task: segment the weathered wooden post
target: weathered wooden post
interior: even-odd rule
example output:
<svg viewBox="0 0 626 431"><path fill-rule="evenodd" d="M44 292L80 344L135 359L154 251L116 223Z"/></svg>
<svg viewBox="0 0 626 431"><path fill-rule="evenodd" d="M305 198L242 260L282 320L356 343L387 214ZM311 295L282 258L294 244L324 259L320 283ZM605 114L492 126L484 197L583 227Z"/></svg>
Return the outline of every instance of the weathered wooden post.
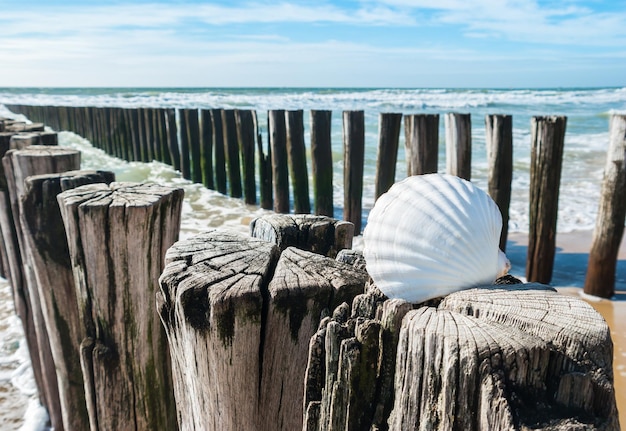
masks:
<svg viewBox="0 0 626 431"><path fill-rule="evenodd" d="M454 113L445 113L446 147L446 170L448 174L455 175L470 181L471 177L471 119L470 114Z"/></svg>
<svg viewBox="0 0 626 431"><path fill-rule="evenodd" d="M626 115L619 115L613 114L610 119L610 141L604 173L600 203L593 238L584 288L585 293L606 298L610 298L614 294L617 257L624 230L624 222L626 215L626 203L624 199L626 195Z"/></svg>
<svg viewBox="0 0 626 431"><path fill-rule="evenodd" d="M84 326L80 351L91 430L176 430L176 419L167 342L156 309L154 300L166 250L178 237L183 190L153 184L113 183L87 185L63 192L58 197L66 232L79 302L79 314Z"/></svg>
<svg viewBox="0 0 626 431"><path fill-rule="evenodd" d="M227 193L226 165L224 147L224 139L222 117L222 110L218 109L211 109L211 115L213 130L214 162L215 160L215 183L217 191L223 194Z"/></svg>
<svg viewBox="0 0 626 431"><path fill-rule="evenodd" d="M202 169L200 143L200 135L198 111L197 109L186 109L184 110L186 117L188 142L190 150L191 178L194 183L202 183Z"/></svg>
<svg viewBox="0 0 626 431"><path fill-rule="evenodd" d="M364 158L365 144L364 111L343 111L344 175L344 214L343 219L353 223L355 227L355 234L360 234L362 222L362 201Z"/></svg>
<svg viewBox="0 0 626 431"><path fill-rule="evenodd" d="M215 187L214 183L213 164L213 128L211 116L211 111L207 109L200 109L200 125L201 133L200 150L201 158L202 182L204 186L210 189L214 189Z"/></svg>
<svg viewBox="0 0 626 431"><path fill-rule="evenodd" d="M255 139L256 137L255 126L251 110L235 110L236 133L241 155L241 161L243 177L243 184L244 200L246 204L256 204L255 158Z"/></svg>
<svg viewBox="0 0 626 431"><path fill-rule="evenodd" d="M310 214L310 203L308 181L308 172L306 160L306 152L304 138L303 110L296 110L294 111L285 111L285 119L287 143L287 153L292 186L294 194L294 212L298 214Z"/></svg>
<svg viewBox="0 0 626 431"><path fill-rule="evenodd" d="M379 131L378 154L376 168L375 191L375 199L387 191L395 182L396 166L400 132L403 114L399 113L380 113L379 118Z"/></svg>
<svg viewBox="0 0 626 431"><path fill-rule="evenodd" d="M176 119L176 110L172 108L168 108L165 113L166 117L167 141L168 149L172 163L172 165L176 171L181 171L181 157L179 145L178 134Z"/></svg>
<svg viewBox="0 0 626 431"><path fill-rule="evenodd" d="M578 428L619 429L612 375L612 346L609 329L600 315L590 306L578 298L562 295L546 286L535 284L518 284L511 286L488 286L458 292L430 304L411 304L398 299L388 300L372 285L366 294L355 297L351 307L346 303L334 310L333 317L322 320L318 331L311 339L305 390L305 430L386 429L397 431L412 429L461 429L469 431L487 429L567 429Z"/></svg>
<svg viewBox="0 0 626 431"><path fill-rule="evenodd" d="M257 138L259 173L260 203L261 208L266 209L272 209L273 205L272 188L272 166L271 151L268 138L267 149L267 153L264 149L262 135L259 131L258 121L256 111L253 111L253 116L254 128Z"/></svg>
<svg viewBox="0 0 626 431"><path fill-rule="evenodd" d="M413 115L405 115L404 119L405 131L405 145L407 165L407 176L433 173L438 172L438 151L439 129L439 114L415 114Z"/></svg>
<svg viewBox="0 0 626 431"><path fill-rule="evenodd" d="M222 117L223 144L229 184L230 196L238 198L242 197L242 190L240 165L239 148L237 140L237 133L235 117L235 113L233 109L226 109L221 111Z"/></svg>
<svg viewBox="0 0 626 431"><path fill-rule="evenodd" d="M21 222L22 215L19 203L25 195L25 181L27 177L47 173L55 173L79 169L80 165L80 153L76 150L53 146L31 146L20 150L9 150L3 158L3 163L10 200L16 249L16 255L9 259L16 310L24 326L26 338L33 365L36 381L52 424L57 429L63 429L63 423L55 365L52 355L49 337L44 319L32 262L29 258L24 232ZM3 237L8 237L4 233L9 230L3 227Z"/></svg>
<svg viewBox="0 0 626 431"><path fill-rule="evenodd" d="M506 252L506 246L508 231L509 212L511 196L511 189L513 170L513 150L512 127L512 117L509 115L487 115L485 118L485 126L488 169L488 192L499 208L502 215L502 230L500 240L500 249Z"/></svg>
<svg viewBox="0 0 626 431"><path fill-rule="evenodd" d="M332 111L328 110L311 110L310 114L311 132L311 159L314 197L315 214L333 217L334 213L333 192L333 168L331 138L331 119Z"/></svg>
<svg viewBox="0 0 626 431"><path fill-rule="evenodd" d="M172 360L180 430L293 430L302 428L303 387L309 339L315 332L324 311L352 298L363 289L366 279L364 272L326 257L285 245L280 241L289 237L277 234L278 244L225 231L213 230L179 242L168 250L165 269L160 279L162 292L158 296L160 314L168 335ZM290 219L292 224L298 220L313 216L297 215ZM328 245L316 244L316 249L329 249ZM250 390L250 382L255 382L254 390ZM317 237L326 243L327 238Z"/></svg>
<svg viewBox="0 0 626 431"><path fill-rule="evenodd" d="M530 185L529 235L526 272L527 281L535 281L546 284L551 281L555 251L559 190L566 123L566 116L553 116L551 117L532 117L531 122L531 135L532 145L531 152Z"/></svg>
<svg viewBox="0 0 626 431"><path fill-rule="evenodd" d="M185 109L178 109L179 122L180 126L180 145L181 167L181 172L182 176L186 179L191 180L191 173L189 140L188 127L187 123L188 119L187 110Z"/></svg>
<svg viewBox="0 0 626 431"><path fill-rule="evenodd" d="M272 163L273 192L274 202L274 211L280 213L289 213L290 209L289 200L289 184L288 161L286 138L285 110L270 110L268 113L268 131Z"/></svg>
<svg viewBox="0 0 626 431"><path fill-rule="evenodd" d="M89 430L89 421L85 399L85 392L80 362L79 347L84 335L84 329L78 315L78 305L65 231L57 199L57 195L63 191L85 184L99 182L111 183L115 177L112 172L74 171L60 174L39 175L27 177L24 196L20 203L21 222L23 229L26 260L30 262L36 281L36 294L40 299L43 318L49 339L57 377L63 428L67 430Z"/></svg>

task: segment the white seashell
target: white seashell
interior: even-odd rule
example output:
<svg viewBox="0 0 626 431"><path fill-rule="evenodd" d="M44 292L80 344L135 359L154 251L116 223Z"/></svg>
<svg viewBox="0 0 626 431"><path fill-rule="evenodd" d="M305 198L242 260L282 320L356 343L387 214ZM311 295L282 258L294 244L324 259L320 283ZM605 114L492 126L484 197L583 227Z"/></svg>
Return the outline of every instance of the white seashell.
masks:
<svg viewBox="0 0 626 431"><path fill-rule="evenodd" d="M502 220L500 210L489 195L469 182L453 175L429 174L409 177L393 186L378 199L370 213L363 237L366 268L378 288L390 298L398 298L417 303L468 288L492 283L499 276L506 274L511 264L499 248Z"/></svg>

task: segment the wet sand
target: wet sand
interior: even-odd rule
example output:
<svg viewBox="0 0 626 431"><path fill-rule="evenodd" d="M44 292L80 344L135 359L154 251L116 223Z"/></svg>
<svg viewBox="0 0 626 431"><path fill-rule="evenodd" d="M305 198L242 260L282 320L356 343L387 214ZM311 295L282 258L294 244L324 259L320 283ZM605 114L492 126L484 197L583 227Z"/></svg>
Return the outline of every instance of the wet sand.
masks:
<svg viewBox="0 0 626 431"><path fill-rule="evenodd" d="M592 231L578 231L557 234L557 249L551 285L564 294L579 296L596 309L604 318L609 326L614 346L614 361L613 365L615 390L620 422L622 426L626 425L626 243L622 240L618 261L616 276L615 297L609 300L592 297L583 294L583 288L592 236ZM506 253L512 264L511 273L519 278L524 277L527 248L527 234L509 234Z"/></svg>

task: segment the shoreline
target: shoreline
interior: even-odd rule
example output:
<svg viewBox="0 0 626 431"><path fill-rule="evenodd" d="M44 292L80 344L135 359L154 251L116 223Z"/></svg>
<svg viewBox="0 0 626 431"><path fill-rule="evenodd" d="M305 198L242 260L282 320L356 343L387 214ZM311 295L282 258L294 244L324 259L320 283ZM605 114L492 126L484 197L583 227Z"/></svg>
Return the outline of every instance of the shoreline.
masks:
<svg viewBox="0 0 626 431"><path fill-rule="evenodd" d="M615 296L610 299L606 299L584 294L583 289L593 231L587 230L562 233L557 233L556 238L557 249L551 285L563 294L577 296L584 300L601 314L609 326L614 349L613 358L614 385L620 424L626 426L626 242L622 240L619 251L615 287ZM509 233L507 244L507 253L512 265L510 273L519 278L524 277L528 239L528 235L524 233Z"/></svg>

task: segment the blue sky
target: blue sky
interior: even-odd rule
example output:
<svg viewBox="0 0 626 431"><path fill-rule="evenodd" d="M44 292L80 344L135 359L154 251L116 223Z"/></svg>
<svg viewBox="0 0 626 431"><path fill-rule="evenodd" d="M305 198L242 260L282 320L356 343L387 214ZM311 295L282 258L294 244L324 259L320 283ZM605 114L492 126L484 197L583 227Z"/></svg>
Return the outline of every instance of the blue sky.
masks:
<svg viewBox="0 0 626 431"><path fill-rule="evenodd" d="M585 87L626 85L626 2L597 0L418 0L216 1L56 1L0 0L0 87L35 86L248 87L252 86L303 87Z"/></svg>

